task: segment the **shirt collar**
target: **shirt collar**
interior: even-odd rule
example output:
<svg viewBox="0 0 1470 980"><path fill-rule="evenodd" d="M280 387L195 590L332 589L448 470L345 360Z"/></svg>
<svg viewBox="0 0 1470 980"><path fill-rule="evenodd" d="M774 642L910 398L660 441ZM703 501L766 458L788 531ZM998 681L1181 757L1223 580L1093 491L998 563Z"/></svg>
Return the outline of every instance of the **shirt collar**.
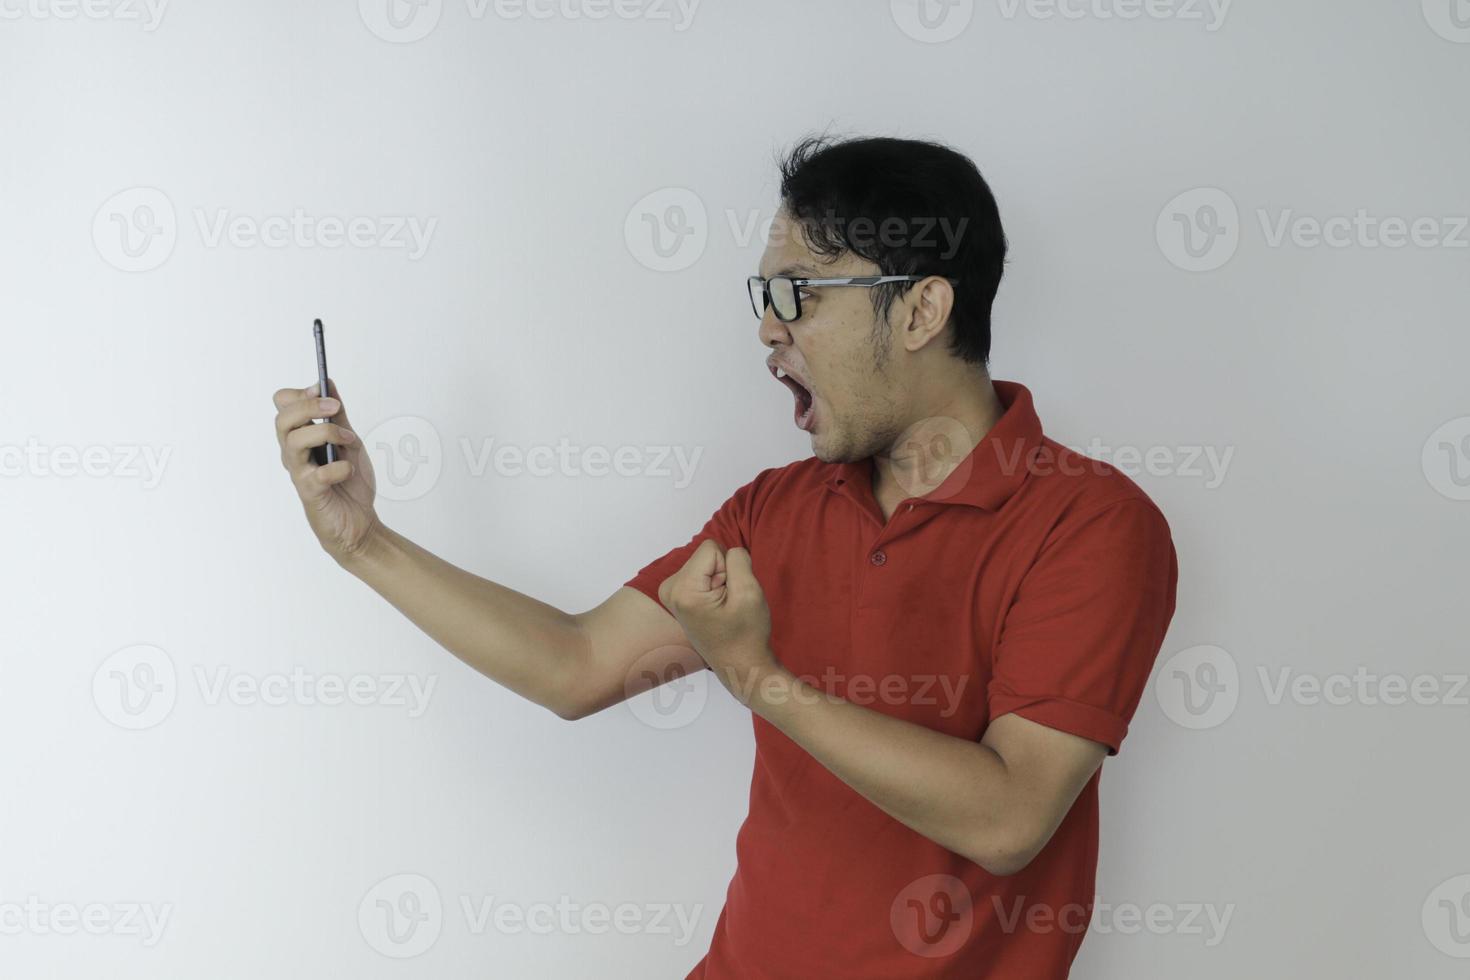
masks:
<svg viewBox="0 0 1470 980"><path fill-rule="evenodd" d="M998 510L1022 485L1029 469L1028 462L1042 442L1042 429L1028 388L1018 383L993 379L992 384L1004 413L962 462L935 489L919 498L934 502L967 504L991 511ZM836 492L865 491L871 495L873 460L869 457L859 461L834 464L825 484Z"/></svg>

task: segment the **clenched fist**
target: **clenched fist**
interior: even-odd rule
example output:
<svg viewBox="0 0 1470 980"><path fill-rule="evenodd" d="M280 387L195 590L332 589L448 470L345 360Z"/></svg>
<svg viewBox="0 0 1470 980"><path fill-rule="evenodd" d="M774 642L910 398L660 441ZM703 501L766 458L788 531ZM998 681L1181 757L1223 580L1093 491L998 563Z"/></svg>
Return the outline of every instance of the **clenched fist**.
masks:
<svg viewBox="0 0 1470 980"><path fill-rule="evenodd" d="M750 555L745 548L732 548L727 552L712 538L702 542L681 569L659 585L659 600L671 611L706 664L742 703L748 704L755 687L769 669L778 665L770 648L771 627L769 609L762 590L753 573Z"/></svg>

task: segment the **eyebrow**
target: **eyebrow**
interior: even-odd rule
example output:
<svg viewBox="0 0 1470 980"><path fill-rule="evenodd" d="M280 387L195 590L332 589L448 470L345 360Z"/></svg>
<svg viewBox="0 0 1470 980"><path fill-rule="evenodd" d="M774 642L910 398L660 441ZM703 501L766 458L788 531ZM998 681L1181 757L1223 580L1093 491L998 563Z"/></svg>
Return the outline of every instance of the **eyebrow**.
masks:
<svg viewBox="0 0 1470 980"><path fill-rule="evenodd" d="M757 275L764 279L768 279L778 276L814 277L814 269L804 264L798 263L786 266L770 276L761 275L758 268Z"/></svg>

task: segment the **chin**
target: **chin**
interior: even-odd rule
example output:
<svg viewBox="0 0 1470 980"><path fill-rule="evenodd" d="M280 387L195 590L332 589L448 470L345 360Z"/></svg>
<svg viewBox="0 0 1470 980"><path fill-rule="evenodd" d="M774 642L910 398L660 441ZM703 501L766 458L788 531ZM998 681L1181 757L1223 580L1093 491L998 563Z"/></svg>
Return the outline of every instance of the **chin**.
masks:
<svg viewBox="0 0 1470 980"><path fill-rule="evenodd" d="M832 464L852 462L856 461L849 447L833 444L831 440L822 435L813 435L811 441L813 454L824 463Z"/></svg>
<svg viewBox="0 0 1470 980"><path fill-rule="evenodd" d="M835 454L831 450L826 441L823 437L813 433L810 438L810 442L813 455L825 463L841 462L839 459L834 458Z"/></svg>

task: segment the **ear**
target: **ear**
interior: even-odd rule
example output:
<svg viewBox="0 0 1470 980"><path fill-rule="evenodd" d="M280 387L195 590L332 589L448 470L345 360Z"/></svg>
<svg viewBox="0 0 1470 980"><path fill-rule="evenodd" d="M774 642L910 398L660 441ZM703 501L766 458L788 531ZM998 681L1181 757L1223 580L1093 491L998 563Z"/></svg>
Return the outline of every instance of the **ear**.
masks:
<svg viewBox="0 0 1470 980"><path fill-rule="evenodd" d="M913 352L920 350L941 334L948 323L954 304L954 288L946 278L937 275L928 277L914 284L903 299L903 307L908 313L908 322L901 327L901 337L906 350Z"/></svg>

